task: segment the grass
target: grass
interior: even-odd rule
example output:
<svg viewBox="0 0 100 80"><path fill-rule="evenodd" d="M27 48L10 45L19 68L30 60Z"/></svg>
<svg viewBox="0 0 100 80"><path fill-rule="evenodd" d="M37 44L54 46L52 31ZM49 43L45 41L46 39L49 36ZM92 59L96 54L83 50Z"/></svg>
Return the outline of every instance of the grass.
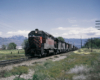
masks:
<svg viewBox="0 0 100 80"><path fill-rule="evenodd" d="M30 80L32 79L28 79L20 78L16 77L14 80Z"/></svg>
<svg viewBox="0 0 100 80"><path fill-rule="evenodd" d="M49 60L43 64L39 65L37 65L33 68L35 68L35 72L33 76L33 80L48 80L46 79L55 80L59 80L57 79L62 80L66 80L64 79L73 80L71 79L76 78L76 77L73 76L77 76L77 77L77 80L78 80L78 78L83 77L83 75L78 76L80 75L78 74L81 74L82 71L82 74L86 74L85 70L86 71L88 71L84 69L86 68L87 69L92 67L93 65L94 67L94 61L98 61L98 56L100 56L100 52L98 50L97 53L95 49L94 48L93 52L89 52L92 50L85 49L82 49L78 50L75 52L76 51L67 53L71 55L66 56L68 57L64 59L59 61L53 62ZM71 69L74 70L78 71L76 72L78 73L69 73ZM88 53L90 54L87 54ZM77 66L79 67L76 67Z"/></svg>
<svg viewBox="0 0 100 80"><path fill-rule="evenodd" d="M19 66L17 67L13 67L13 69L11 70L4 70L0 72L0 77L8 77L12 75L20 75L24 73L27 74L28 72L28 67L26 66Z"/></svg>
<svg viewBox="0 0 100 80"><path fill-rule="evenodd" d="M25 54L24 50L0 50L0 60L5 60L16 59L20 58L25 57L25 56L24 52ZM19 53L18 54L18 52L19 52Z"/></svg>
<svg viewBox="0 0 100 80"><path fill-rule="evenodd" d="M46 62L37 64L30 66L16 67L11 70L7 73L6 71L2 72L2 73L6 74L2 76L9 76L13 74L14 75L20 74L20 72L23 73L29 73L27 72L29 68L30 69L35 71L34 75L33 73L33 78L28 80L100 80L100 50L98 49L93 49L91 53L91 49L87 49L85 48L75 51L66 53L68 54L66 59L65 57L63 60L57 61L54 62L50 60L46 60ZM16 77L14 80L24 80L26 79Z"/></svg>
<svg viewBox="0 0 100 80"><path fill-rule="evenodd" d="M0 54L11 54L12 51L12 54L18 54L18 51L19 51L19 54L24 54L25 53L23 49L19 50L1 50L0 49Z"/></svg>

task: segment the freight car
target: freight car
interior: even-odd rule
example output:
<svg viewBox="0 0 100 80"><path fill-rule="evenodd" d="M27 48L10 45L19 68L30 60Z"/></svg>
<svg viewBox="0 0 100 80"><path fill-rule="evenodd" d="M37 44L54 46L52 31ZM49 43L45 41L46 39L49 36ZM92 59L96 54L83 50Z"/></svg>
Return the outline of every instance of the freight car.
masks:
<svg viewBox="0 0 100 80"><path fill-rule="evenodd" d="M45 56L52 54L56 54L69 51L73 49L72 48L71 44L65 42L60 40L57 38L56 38L50 34L41 30L35 29L36 30L32 31L28 34L28 38L29 46L25 48L25 56L30 57L35 57L36 56L40 57Z"/></svg>

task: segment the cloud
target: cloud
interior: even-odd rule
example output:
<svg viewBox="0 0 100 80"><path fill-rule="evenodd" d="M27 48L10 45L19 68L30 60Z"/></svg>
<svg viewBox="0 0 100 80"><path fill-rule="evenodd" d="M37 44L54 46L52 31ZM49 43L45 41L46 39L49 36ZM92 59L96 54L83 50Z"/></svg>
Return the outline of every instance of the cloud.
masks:
<svg viewBox="0 0 100 80"><path fill-rule="evenodd" d="M73 19L68 19L68 22L71 23L76 23L77 21Z"/></svg>
<svg viewBox="0 0 100 80"><path fill-rule="evenodd" d="M72 25L73 27L77 27L79 25Z"/></svg>
<svg viewBox="0 0 100 80"><path fill-rule="evenodd" d="M65 30L67 28L59 27L56 29L61 30Z"/></svg>
<svg viewBox="0 0 100 80"><path fill-rule="evenodd" d="M100 30L95 29L97 28L91 27L86 27L88 28L82 27L59 27L55 28L52 28L50 32L49 30L48 33L52 34L53 36L57 37L61 36L65 38L81 38L82 35L82 38L89 38L93 37L91 38L96 37L100 37ZM29 35L27 34L31 31L25 30L20 30L16 31L8 31L8 32L4 34L5 33L0 32L0 36L7 37L13 36L16 35L22 35L26 37Z"/></svg>
<svg viewBox="0 0 100 80"><path fill-rule="evenodd" d="M0 32L0 35L2 35L2 32Z"/></svg>
<svg viewBox="0 0 100 80"><path fill-rule="evenodd" d="M82 38L87 38L96 37L100 37L100 31L93 27L83 28L85 27L57 27L59 28L52 29L52 35L54 35L56 37L61 36L65 38L81 38L82 35ZM56 35L55 33L56 31Z"/></svg>
<svg viewBox="0 0 100 80"><path fill-rule="evenodd" d="M16 35L22 35L27 37L27 36L30 31L26 30L19 30L17 31L13 32L15 31L11 31L7 32L7 35L11 36Z"/></svg>
<svg viewBox="0 0 100 80"><path fill-rule="evenodd" d="M86 34L90 36L91 35L95 35L97 33L93 32L95 33L88 33Z"/></svg>

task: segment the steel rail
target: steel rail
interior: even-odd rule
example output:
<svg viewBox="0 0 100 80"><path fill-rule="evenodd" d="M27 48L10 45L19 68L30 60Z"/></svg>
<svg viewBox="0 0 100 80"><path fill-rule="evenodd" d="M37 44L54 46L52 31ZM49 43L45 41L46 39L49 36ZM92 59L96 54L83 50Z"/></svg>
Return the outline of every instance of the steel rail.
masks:
<svg viewBox="0 0 100 80"><path fill-rule="evenodd" d="M2 66L10 64L21 63L19 62L30 60L30 59L25 58L22 58L18 59L6 60L0 61L0 66Z"/></svg>

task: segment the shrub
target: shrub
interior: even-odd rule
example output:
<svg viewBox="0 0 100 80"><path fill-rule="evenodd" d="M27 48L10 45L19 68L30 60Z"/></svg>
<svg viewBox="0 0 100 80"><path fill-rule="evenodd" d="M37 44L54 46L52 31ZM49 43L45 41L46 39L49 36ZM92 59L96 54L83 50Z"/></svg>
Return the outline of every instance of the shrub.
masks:
<svg viewBox="0 0 100 80"><path fill-rule="evenodd" d="M14 80L25 80L27 79L15 77Z"/></svg>
<svg viewBox="0 0 100 80"><path fill-rule="evenodd" d="M8 77L12 75L10 72L6 72L4 75L4 77Z"/></svg>
<svg viewBox="0 0 100 80"><path fill-rule="evenodd" d="M28 73L28 67L24 66L20 66L18 67L14 67L11 71L12 74L14 75L18 74L16 75L19 75L23 73Z"/></svg>
<svg viewBox="0 0 100 80"><path fill-rule="evenodd" d="M20 67L15 67L11 70L7 71L7 70L0 71L0 77L8 77L12 75L19 75L20 78L20 75L24 73L28 73L28 67L24 66L18 66Z"/></svg>
<svg viewBox="0 0 100 80"><path fill-rule="evenodd" d="M0 70L0 77L7 77L11 75L11 73L10 72L6 70L2 70L1 72Z"/></svg>
<svg viewBox="0 0 100 80"><path fill-rule="evenodd" d="M47 80L48 77L49 79L48 75L45 74L41 72L36 72L33 76L33 80Z"/></svg>
<svg viewBox="0 0 100 80"><path fill-rule="evenodd" d="M100 80L100 78L96 76L100 76L97 74L100 73L100 67L99 69L100 65L100 59L97 64L94 64L94 61L97 61L97 58L100 54L96 52L97 53L93 52L91 53L90 51L90 54L86 54L82 55L80 54L76 54L72 52L69 52L67 56L68 57L62 60L53 62L51 61L46 61L44 64L35 66L34 69L35 67L35 72L33 76L33 80L66 80L64 79L72 80L73 78L77 79L77 80L81 78L82 79L88 78L87 77L89 73L90 77L91 75L93 79L90 78L85 80L94 80L92 79L96 80ZM91 66L93 66L94 69L93 69L89 72ZM79 50L83 52L84 51L85 51L85 49L83 50ZM89 51L87 48L87 52ZM70 73L68 73L69 71L70 69ZM94 76L92 76L93 74ZM94 74L95 72L95 75Z"/></svg>
<svg viewBox="0 0 100 80"><path fill-rule="evenodd" d="M55 65L52 61L49 60L47 61L42 65L46 68L49 68L54 66Z"/></svg>
<svg viewBox="0 0 100 80"><path fill-rule="evenodd" d="M97 61L93 61L92 63L92 67L90 71L89 70L89 75L88 80L100 80L100 55Z"/></svg>
<svg viewBox="0 0 100 80"><path fill-rule="evenodd" d="M36 65L35 68L35 72L33 76L33 80L51 80L49 74L48 76L48 71L47 70L51 68L55 65L52 61L49 60L44 63L45 64L40 65Z"/></svg>

